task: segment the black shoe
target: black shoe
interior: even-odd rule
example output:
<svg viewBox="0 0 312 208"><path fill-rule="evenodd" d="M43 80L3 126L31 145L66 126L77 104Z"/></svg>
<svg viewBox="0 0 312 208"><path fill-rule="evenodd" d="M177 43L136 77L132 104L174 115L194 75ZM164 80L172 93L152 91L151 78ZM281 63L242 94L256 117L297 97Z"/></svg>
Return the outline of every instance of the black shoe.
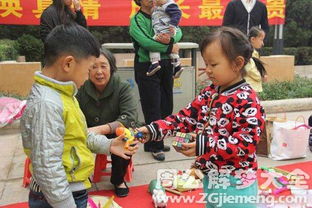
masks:
<svg viewBox="0 0 312 208"><path fill-rule="evenodd" d="M181 64L177 65L175 68L174 66L173 78L179 78L181 75L183 71L183 67L182 69Z"/></svg>
<svg viewBox="0 0 312 208"><path fill-rule="evenodd" d="M127 188L121 188L114 184L115 192L115 193L117 196L118 197L124 197L128 196L129 190L129 189L126 183L124 181L124 183L126 187Z"/></svg>
<svg viewBox="0 0 312 208"><path fill-rule="evenodd" d="M164 152L169 152L170 150L170 146L166 145L163 146L165 147L161 150Z"/></svg>
<svg viewBox="0 0 312 208"><path fill-rule="evenodd" d="M161 66L160 67L159 62L155 62L150 65L148 70L146 74L147 76L151 76L155 74L156 72L160 70Z"/></svg>
<svg viewBox="0 0 312 208"><path fill-rule="evenodd" d="M165 153L164 155L163 151L160 151L156 152L152 152L152 155L154 159L160 161L164 161L165 159Z"/></svg>

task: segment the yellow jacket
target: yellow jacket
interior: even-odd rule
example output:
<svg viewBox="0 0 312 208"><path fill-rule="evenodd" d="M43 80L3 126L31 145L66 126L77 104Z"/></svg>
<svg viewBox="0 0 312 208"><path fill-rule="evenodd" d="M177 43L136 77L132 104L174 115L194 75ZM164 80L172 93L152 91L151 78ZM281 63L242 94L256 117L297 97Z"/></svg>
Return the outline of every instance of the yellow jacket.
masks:
<svg viewBox="0 0 312 208"><path fill-rule="evenodd" d="M251 58L249 62L245 67L246 73L245 77L244 77L247 83L257 92L261 92L263 91L262 84L262 78L259 71L258 70L255 64L253 59ZM259 58L259 53L255 50L254 49L252 56L258 58Z"/></svg>
<svg viewBox="0 0 312 208"><path fill-rule="evenodd" d="M35 83L32 88L27 101L27 105L21 121L21 131L25 153L30 157L32 164L32 177L31 190L41 190L51 206L56 208L71 207L76 206L71 192L87 189L91 186L88 178L94 170L94 158L92 152L110 154L109 150L111 141L104 136L95 134L88 132L85 118L75 97L77 90L74 82L61 82L45 76L40 72L36 72L35 77Z"/></svg>

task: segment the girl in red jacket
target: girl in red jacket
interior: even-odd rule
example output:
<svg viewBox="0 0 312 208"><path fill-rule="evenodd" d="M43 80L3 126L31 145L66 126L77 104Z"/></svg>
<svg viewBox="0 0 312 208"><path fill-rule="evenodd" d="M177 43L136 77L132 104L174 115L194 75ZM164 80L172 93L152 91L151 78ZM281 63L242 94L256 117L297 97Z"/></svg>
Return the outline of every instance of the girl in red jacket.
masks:
<svg viewBox="0 0 312 208"><path fill-rule="evenodd" d="M212 84L203 89L197 97L185 108L181 110L175 115L171 115L162 120L155 121L148 125L139 129L147 134L147 138L154 141L161 140L169 136L174 136L176 132L194 133L194 141L190 143L182 143L182 149L178 151L187 156L197 156L194 166L201 170L205 174L204 183L204 190L207 195L207 207L215 207L220 204L222 208L229 207L256 207L255 200L251 201L257 194L257 180L256 176L257 162L255 153L257 144L264 126L264 111L254 90L247 84L243 78L245 73L244 67L252 56L253 48L245 35L237 29L224 27L207 35L201 46L201 53L206 65L206 74L212 82ZM227 197L232 198L226 204ZM233 197L238 201L233 201Z"/></svg>

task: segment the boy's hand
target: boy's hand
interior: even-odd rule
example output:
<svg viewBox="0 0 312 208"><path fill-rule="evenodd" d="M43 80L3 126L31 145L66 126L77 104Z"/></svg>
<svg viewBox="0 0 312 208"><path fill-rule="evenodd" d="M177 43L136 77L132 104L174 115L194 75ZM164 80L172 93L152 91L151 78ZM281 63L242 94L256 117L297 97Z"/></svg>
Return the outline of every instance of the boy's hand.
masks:
<svg viewBox="0 0 312 208"><path fill-rule="evenodd" d="M123 134L119 136L113 139L113 140L110 147L110 152L116 155L128 160L128 158L129 160L131 155L135 154L138 148L138 141L133 142L129 148L127 149L124 148L125 143L123 140L123 138L126 136Z"/></svg>
<svg viewBox="0 0 312 208"><path fill-rule="evenodd" d="M177 151L185 155L186 156L190 156L188 157L195 156L196 156L196 142L191 142L193 143L181 143L182 147L181 150L179 150Z"/></svg>
<svg viewBox="0 0 312 208"><path fill-rule="evenodd" d="M144 133L143 134L143 139L139 142L144 143L145 143L149 141L151 136L149 130L148 131L147 127L143 126L144 127L136 128L136 131Z"/></svg>
<svg viewBox="0 0 312 208"><path fill-rule="evenodd" d="M105 124L103 125L97 126L89 128L87 129L91 132L95 132L93 133L98 134L104 135L109 134L111 133L111 129L110 129L109 125Z"/></svg>
<svg viewBox="0 0 312 208"><path fill-rule="evenodd" d="M77 11L81 10L80 1L78 0L73 0L73 4L75 11Z"/></svg>

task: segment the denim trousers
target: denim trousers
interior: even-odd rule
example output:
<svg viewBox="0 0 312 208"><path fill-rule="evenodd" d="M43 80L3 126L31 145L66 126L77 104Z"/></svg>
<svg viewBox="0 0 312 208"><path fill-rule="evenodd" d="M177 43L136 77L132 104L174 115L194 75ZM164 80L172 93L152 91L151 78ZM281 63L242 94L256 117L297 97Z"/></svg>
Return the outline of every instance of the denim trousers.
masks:
<svg viewBox="0 0 312 208"><path fill-rule="evenodd" d="M38 192L30 191L29 194L29 208L52 208L52 207L47 201L42 192ZM73 195L77 208L85 208L87 207L88 193L86 190L83 190L79 191L73 192Z"/></svg>

